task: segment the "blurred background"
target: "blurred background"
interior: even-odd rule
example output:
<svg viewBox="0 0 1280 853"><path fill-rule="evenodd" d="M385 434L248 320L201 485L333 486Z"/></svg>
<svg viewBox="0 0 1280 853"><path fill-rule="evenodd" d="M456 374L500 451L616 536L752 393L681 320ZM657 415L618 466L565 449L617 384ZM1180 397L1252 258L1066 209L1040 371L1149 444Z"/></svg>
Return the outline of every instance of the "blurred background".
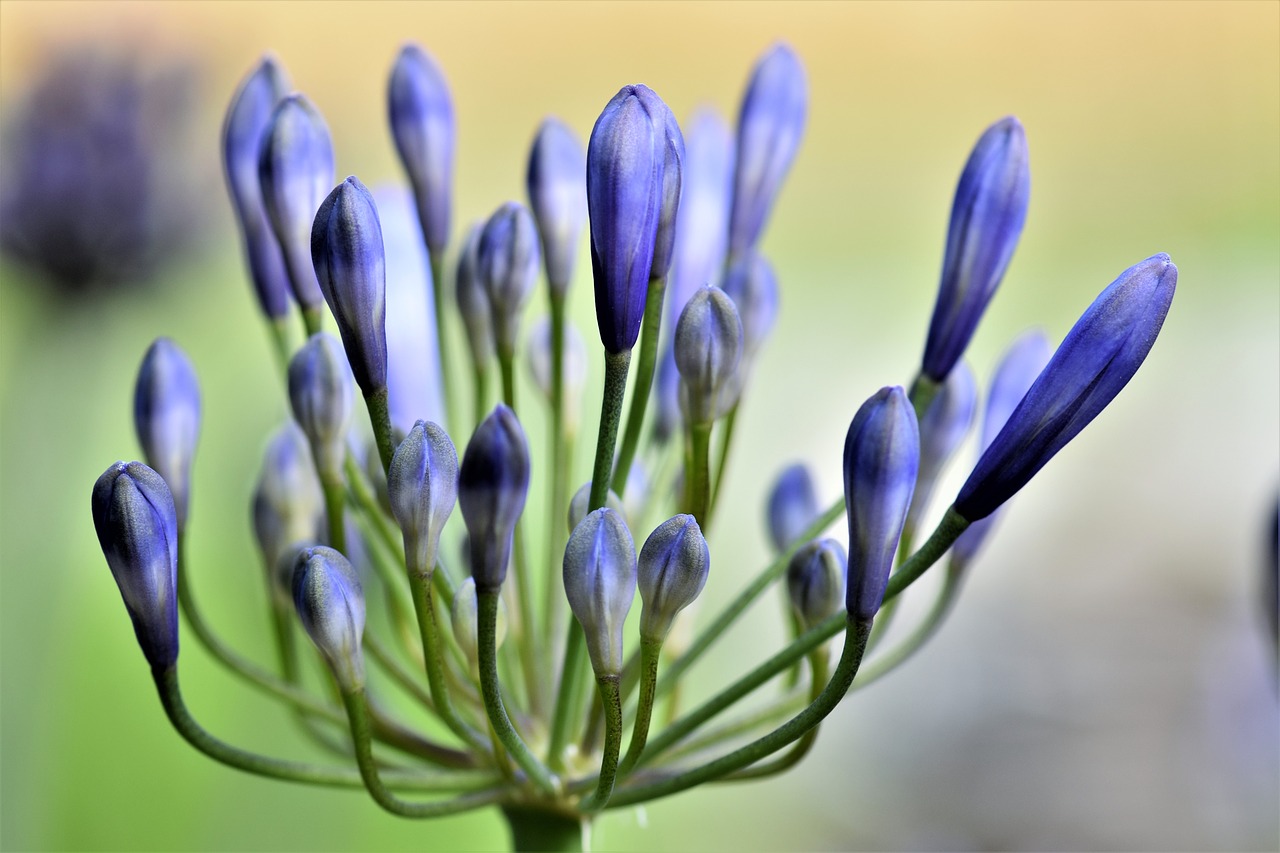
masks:
<svg viewBox="0 0 1280 853"><path fill-rule="evenodd" d="M1056 341L1119 271L1160 250L1180 266L1180 290L1160 340L1130 388L1017 497L942 633L908 666L844 703L823 727L820 746L795 772L763 783L702 789L599 820L594 843L603 850L1276 850L1280 842L1280 743L1276 661L1266 632L1261 583L1280 476L1280 12L1276 3L770 4L4 3L0 6L0 236L0 640L2 644L0 842L4 849L349 850L496 849L507 842L493 811L416 824L384 815L364 796L265 781L220 767L186 747L168 728L89 522L89 487L108 463L138 455L131 428L132 379L153 337L171 335L198 365L206 415L195 475L192 574L210 620L245 654L270 661L264 593L247 508L266 435L286 412L267 339L257 316L219 167L220 122L236 85L264 51L273 52L330 123L341 176L354 173L372 187L403 180L385 122L385 76L402 41L418 40L436 56L453 86L459 126L455 231L509 198L522 199L526 151L542 115L557 113L585 138L601 107L623 83L646 82L683 119L704 101L732 118L753 60L778 38L793 44L811 75L808 134L763 241L782 284L782 313L742 412L704 613L729 597L766 562L763 493L785 463L806 460L818 473L825 502L840 494L840 447L852 413L880 385L910 381L923 345L955 180L974 140L991 121L1015 113L1029 134L1034 188L1024 240L967 356L982 383L1015 333L1038 324ZM183 681L197 718L232 743L275 753L308 755L288 716L217 668L195 643L186 644ZM768 601L694 672L693 695L716 690L783 642L777 602ZM585 262L571 296L573 315L588 342L596 337ZM927 577L904 605L900 630L929 602ZM585 434L594 435L596 403L587 403Z"/></svg>

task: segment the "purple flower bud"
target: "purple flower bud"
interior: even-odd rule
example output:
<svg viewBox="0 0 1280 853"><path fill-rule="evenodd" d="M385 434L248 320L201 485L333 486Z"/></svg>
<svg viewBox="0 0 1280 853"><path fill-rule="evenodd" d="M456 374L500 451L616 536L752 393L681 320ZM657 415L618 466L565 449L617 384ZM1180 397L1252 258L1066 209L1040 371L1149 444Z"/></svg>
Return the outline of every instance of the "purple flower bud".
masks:
<svg viewBox="0 0 1280 853"><path fill-rule="evenodd" d="M306 438L294 422L288 422L276 431L267 446L253 499L253 526L265 565L270 569L278 565L285 551L295 542L314 543L320 539L324 516L323 494L314 468Z"/></svg>
<svg viewBox="0 0 1280 853"><path fill-rule="evenodd" d="M541 260L537 228L528 210L518 203L508 202L500 207L486 223L480 237L477 253L478 273L488 297L495 343L499 353L513 354L515 350L522 310L536 284Z"/></svg>
<svg viewBox="0 0 1280 853"><path fill-rule="evenodd" d="M293 356L288 369L288 385L291 408L295 419L308 439L318 470L340 473L345 453L346 432L354 403L354 391L351 373L341 346L336 339L326 333L317 333Z"/></svg>
<svg viewBox="0 0 1280 853"><path fill-rule="evenodd" d="M258 174L267 215L282 250L295 298L304 309L316 307L324 301L312 264L311 241L312 227L317 211L334 183L334 153L329 132L322 117L311 102L302 95L293 94L278 103L262 143L258 163Z"/></svg>
<svg viewBox="0 0 1280 853"><path fill-rule="evenodd" d="M371 194L353 175L341 183L327 196L315 216L310 243L314 270L325 299L337 323L354 377L366 397L387 386L386 295L385 254L378 211Z"/></svg>
<svg viewBox="0 0 1280 853"><path fill-rule="evenodd" d="M642 99L653 102L653 114L661 114L663 123L661 130L663 150L661 170L660 209L650 278L667 277L673 260L679 209L682 196L683 167L685 152L683 135L670 109L651 90L645 89L641 95Z"/></svg>
<svg viewBox="0 0 1280 853"><path fill-rule="evenodd" d="M586 163L585 153L579 139L565 123L550 116L541 124L531 150L527 172L527 187L531 208L537 223L549 283L553 293L564 296L570 283L577 254L577 247L586 211L585 179Z"/></svg>
<svg viewBox="0 0 1280 853"><path fill-rule="evenodd" d="M446 432L436 424L419 420L395 451L388 473L387 486L392 512L403 532L405 549L409 565L426 576L432 574L437 559L440 535L456 503L458 488L458 461L455 448Z"/></svg>
<svg viewBox="0 0 1280 853"><path fill-rule="evenodd" d="M441 70L432 57L418 45L410 43L403 47L393 67L388 90L389 117L396 148L413 187L424 238L433 259L442 257L450 233L453 186L453 170L456 129L454 107L448 85Z"/></svg>
<svg viewBox="0 0 1280 853"><path fill-rule="evenodd" d="M1028 149L1024 129L1015 117L1006 117L986 130L976 144L964 168L953 202L939 291L927 338L921 373L938 383L943 382L966 348L1011 259L1025 221L1030 189Z"/></svg>
<svg viewBox="0 0 1280 853"><path fill-rule="evenodd" d="M179 527L185 527L189 507L191 472L201 424L201 403L199 386L194 368L187 356L172 340L162 337L153 342L143 359L135 384L134 413L135 429L147 463L168 483L175 505Z"/></svg>
<svg viewBox="0 0 1280 853"><path fill-rule="evenodd" d="M92 492L92 514L100 545L133 623L138 642L153 669L167 668L176 662L179 649L177 602L177 516L170 492L165 482L156 472L139 462L116 462L97 479Z"/></svg>
<svg viewBox="0 0 1280 853"><path fill-rule="evenodd" d="M362 637L365 625L366 610L362 584L352 564L338 551L323 545L300 550L297 556L292 581L293 597L299 618L308 635L327 660L342 690L347 693L362 688L366 679L362 651Z"/></svg>
<svg viewBox="0 0 1280 853"><path fill-rule="evenodd" d="M566 323L564 329L563 371L564 393L564 415L566 428L576 432L580 419L580 408L581 396L587 373L587 355L584 343L572 324ZM535 384L543 395L550 401L552 393L552 343L550 319L544 316L531 327L527 344L528 362Z"/></svg>
<svg viewBox="0 0 1280 853"><path fill-rule="evenodd" d="M945 465L964 439L973 420L977 404L977 389L972 370L962 361L951 372L939 388L919 422L920 440L919 477L908 514L908 526L917 525L926 509L936 483Z"/></svg>
<svg viewBox="0 0 1280 853"><path fill-rule="evenodd" d="M776 552L781 553L794 544L819 516L821 511L817 504L816 491L810 471L804 464L797 463L786 468L777 478L769 496L767 518L771 541Z"/></svg>
<svg viewBox="0 0 1280 853"><path fill-rule="evenodd" d="M1022 487L1051 458L1107 406L1138 369L1154 344L1174 296L1178 270L1166 254L1158 254L1126 270L1098 296L1077 322L978 463L956 499L955 510L970 522L986 517Z"/></svg>
<svg viewBox="0 0 1280 853"><path fill-rule="evenodd" d="M844 477L849 530L848 574L846 604L851 618L871 619L880 607L917 478L919 459L919 433L914 411L903 389L895 386L883 388L864 403L855 416L848 431L844 451Z"/></svg>
<svg viewBox="0 0 1280 853"><path fill-rule="evenodd" d="M727 252L729 213L733 189L734 141L728 125L712 107L702 107L693 114L685 136L686 154L682 176L682 192L676 228L674 255L666 301L668 318L672 329L690 296L702 285L719 283Z"/></svg>
<svg viewBox="0 0 1280 853"><path fill-rule="evenodd" d="M704 587L709 573L710 556L708 547L694 516L681 513L657 527L646 540L639 555L637 573L639 591L643 603L639 630L642 641L661 642L669 632L677 614L696 599Z"/></svg>
<svg viewBox="0 0 1280 853"><path fill-rule="evenodd" d="M288 274L282 253L267 217L258 171L259 155L273 112L289 88L284 73L273 57L267 56L262 59L241 83L228 108L223 127L223 163L229 193L236 212L250 273L261 309L267 317L274 319L286 316L292 304Z"/></svg>
<svg viewBox="0 0 1280 853"><path fill-rule="evenodd" d="M579 489L571 499L568 510L568 529L571 534L586 516L588 511L592 481L587 481ZM611 489L606 496L606 507L625 517L625 511L622 499Z"/></svg>
<svg viewBox="0 0 1280 853"><path fill-rule="evenodd" d="M515 527L526 501L530 479L530 461L528 445L523 429L511 409L500 403L475 431L465 451L459 474L459 504L469 536L471 571L480 592L497 591L505 579L512 548Z"/></svg>
<svg viewBox="0 0 1280 853"><path fill-rule="evenodd" d="M482 370L491 362L494 352L492 317L489 301L479 270L479 247L483 225L475 224L468 232L459 256L456 274L456 301L467 332L468 343L474 365Z"/></svg>
<svg viewBox="0 0 1280 853"><path fill-rule="evenodd" d="M776 44L765 53L756 64L739 110L737 136L737 156L729 235L729 252L731 257L757 244L778 193L798 150L804 131L808 97L805 71L795 53L786 44Z"/></svg>
<svg viewBox="0 0 1280 853"><path fill-rule="evenodd" d="M623 627L636 593L637 577L636 553L632 537L620 514L608 508L600 508L588 514L574 530L566 546L563 564L563 581L570 608L585 632L588 653L597 678L620 675L623 663Z"/></svg>
<svg viewBox="0 0 1280 853"><path fill-rule="evenodd" d="M828 538L807 543L794 554L787 568L787 587L790 604L800 621L802 630L808 630L839 611L845 596L844 582L847 569L847 561L844 549L836 540Z"/></svg>
<svg viewBox="0 0 1280 853"><path fill-rule="evenodd" d="M681 393L686 415L691 423L709 423L727 411L735 399L729 395L732 379L741 359L743 350L743 326L733 302L722 290L711 286L702 286L682 311L676 330L674 341L675 358L681 377Z"/></svg>

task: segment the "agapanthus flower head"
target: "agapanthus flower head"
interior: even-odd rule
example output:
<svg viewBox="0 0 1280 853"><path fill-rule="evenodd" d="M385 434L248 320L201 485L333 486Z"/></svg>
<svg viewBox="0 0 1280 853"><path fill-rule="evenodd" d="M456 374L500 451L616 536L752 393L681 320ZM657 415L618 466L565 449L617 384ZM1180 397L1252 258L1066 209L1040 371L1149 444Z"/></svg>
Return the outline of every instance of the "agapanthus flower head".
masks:
<svg viewBox="0 0 1280 853"><path fill-rule="evenodd" d="M479 263L479 248L483 225L477 222L468 231L459 254L456 273L456 302L466 330L468 344L473 364L480 369L485 368L493 358L494 352L492 313L487 292L480 274Z"/></svg>
<svg viewBox="0 0 1280 853"><path fill-rule="evenodd" d="M580 418L580 400L587 373L587 352L584 342L573 325L565 323L563 358L564 414L566 429L576 433ZM552 397L552 368L553 362L551 324L550 318L544 316L534 323L529 332L527 350L530 372L539 391L549 402Z"/></svg>
<svg viewBox="0 0 1280 853"><path fill-rule="evenodd" d="M317 467L323 471L336 472L341 470L347 431L355 400L352 376L341 344L327 332L314 334L293 357L288 368L288 389L293 416L310 443Z"/></svg>
<svg viewBox="0 0 1280 853"><path fill-rule="evenodd" d="M1047 365L983 455L955 501L955 510L970 522L986 517L1028 482L1040 468L1101 412L1128 382L1146 358L1164 322L1176 289L1177 267L1162 252L1126 270L1102 292L1071 329Z"/></svg>
<svg viewBox="0 0 1280 853"><path fill-rule="evenodd" d="M640 625L640 635L643 641L661 642L669 632L677 614L693 602L704 588L710 569L710 552L697 521L692 515L680 514L662 523L647 538L638 557L637 584L643 604Z"/></svg>
<svg viewBox="0 0 1280 853"><path fill-rule="evenodd" d="M531 149L527 171L527 188L531 209L536 221L549 283L553 292L563 297L571 281L577 253L579 238L586 214L586 191L585 187L586 155L579 138L562 120L548 116L540 126Z"/></svg>
<svg viewBox="0 0 1280 853"><path fill-rule="evenodd" d="M282 68L270 55L263 57L241 83L230 103L223 126L223 163L228 188L235 210L250 273L261 309L266 316L274 319L285 316L293 305L288 275L280 247L267 217L259 174L259 154L275 108L288 91L288 82Z"/></svg>
<svg viewBox="0 0 1280 853"><path fill-rule="evenodd" d="M803 630L807 630L838 612L845 603L845 577L847 569L847 558L843 547L834 539L826 538L806 543L791 557L786 574L788 596L793 611L798 618Z"/></svg>
<svg viewBox="0 0 1280 853"><path fill-rule="evenodd" d="M527 440L515 412L500 403L476 429L464 453L459 474L459 504L469 536L471 573L480 592L499 590L506 577L516 524L526 502L530 479L530 460Z"/></svg>
<svg viewBox="0 0 1280 853"><path fill-rule="evenodd" d="M537 282L541 260L537 227L527 208L515 202L507 202L495 211L486 223L481 233L476 255L479 277L488 296L495 344L499 353L514 354L523 309Z"/></svg>
<svg viewBox="0 0 1280 853"><path fill-rule="evenodd" d="M674 340L675 358L681 379L681 399L685 414L692 424L709 423L725 413L734 401L732 380L743 354L743 326L733 301L721 289L711 286L702 286L692 297L681 314Z"/></svg>
<svg viewBox="0 0 1280 853"><path fill-rule="evenodd" d="M317 212L334 183L334 155L330 133L320 113L304 95L292 94L280 101L272 115L259 152L258 174L266 212L283 254L295 298L304 309L316 307L325 301L312 265L311 241L312 227Z"/></svg>
<svg viewBox="0 0 1280 853"><path fill-rule="evenodd" d="M727 253L730 209L733 187L735 156L734 139L728 124L714 108L705 106L695 110L686 125L684 166L682 172L682 188L673 258L666 298L668 320L673 328L685 304L697 288L705 284L719 284Z"/></svg>
<svg viewBox="0 0 1280 853"><path fill-rule="evenodd" d="M168 484L174 501L179 527L185 527L189 509L191 473L201 422L201 404L199 384L191 360L171 339L161 337L155 340L145 354L135 384L134 407L135 430L147 462Z"/></svg>
<svg viewBox="0 0 1280 853"><path fill-rule="evenodd" d="M473 672L478 670L478 601L474 578L468 577L462 581L454 595L451 607L451 623L454 635ZM495 632L495 649L501 648L507 633L507 621L505 601L499 596Z"/></svg>
<svg viewBox="0 0 1280 853"><path fill-rule="evenodd" d="M818 517L821 511L817 501L816 490L810 469L802 463L795 463L784 469L778 476L769 494L767 516L770 539L775 551L781 553L794 544Z"/></svg>
<svg viewBox="0 0 1280 853"><path fill-rule="evenodd" d="M928 333L921 373L936 383L944 381L965 350L1012 257L1025 222L1030 190L1029 157L1025 132L1019 121L1010 115L988 128L977 142L962 172L953 202L938 295Z"/></svg>
<svg viewBox="0 0 1280 853"><path fill-rule="evenodd" d="M914 526L920 521L941 471L967 435L977 407L977 389L972 370L962 361L953 369L932 398L919 421L920 441L919 477L908 514L908 526Z"/></svg>
<svg viewBox="0 0 1280 853"><path fill-rule="evenodd" d="M881 389L860 407L849 428L844 449L843 468L849 531L848 573L846 589L847 610L851 618L870 619L876 614L882 601L917 478L919 461L919 431L914 411L903 389L895 386Z"/></svg>
<svg viewBox="0 0 1280 853"><path fill-rule="evenodd" d="M161 476L140 462L116 462L97 479L92 492L92 514L99 542L133 623L138 642L152 668L159 671L176 663L179 649L177 587L178 531L176 510L169 490Z"/></svg>
<svg viewBox="0 0 1280 853"><path fill-rule="evenodd" d="M623 627L636 593L637 577L637 560L633 539L621 515L610 508L604 507L589 513L575 528L566 546L563 564L563 577L566 595L571 609L586 635L586 646L596 677L619 676L623 665Z"/></svg>
<svg viewBox="0 0 1280 853"><path fill-rule="evenodd" d="M397 150L413 188L425 241L433 259L441 257L447 244L451 225L456 127L454 105L447 81L433 57L417 44L408 43L401 50L392 69L388 90L388 107L391 128Z"/></svg>
<svg viewBox="0 0 1280 853"><path fill-rule="evenodd" d="M265 566L274 568L291 544L298 542L314 543L319 540L324 518L324 499L306 438L295 422L289 421L278 429L268 443L254 494L252 514L254 530Z"/></svg>
<svg viewBox="0 0 1280 853"><path fill-rule="evenodd" d="M779 43L767 50L757 62L740 106L737 131L737 155L729 232L729 253L731 257L757 245L783 181L793 162L803 136L808 102L808 91L806 75L800 60L789 46Z"/></svg>
<svg viewBox="0 0 1280 853"><path fill-rule="evenodd" d="M330 192L316 213L310 241L314 269L325 299L337 323L355 380L366 397L387 386L386 293L386 261L378 211L370 191L355 177L351 175Z"/></svg>
<svg viewBox="0 0 1280 853"><path fill-rule="evenodd" d="M349 692L363 688L365 677L362 643L366 614L363 586L353 566L343 554L329 547L318 545L300 550L296 557L292 583L294 603L301 623L313 642L325 657L343 691Z"/></svg>
<svg viewBox="0 0 1280 853"><path fill-rule="evenodd" d="M387 490L392 512L403 532L408 564L428 577L434 569L438 553L440 535L456 503L458 486L458 460L454 445L444 430L436 424L419 420L397 448L387 474Z"/></svg>

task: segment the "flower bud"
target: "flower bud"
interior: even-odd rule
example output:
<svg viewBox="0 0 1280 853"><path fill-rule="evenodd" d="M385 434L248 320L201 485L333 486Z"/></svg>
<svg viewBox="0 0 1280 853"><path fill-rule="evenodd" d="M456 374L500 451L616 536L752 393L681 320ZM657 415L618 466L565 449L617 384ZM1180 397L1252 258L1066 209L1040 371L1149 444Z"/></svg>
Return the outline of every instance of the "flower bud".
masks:
<svg viewBox="0 0 1280 853"><path fill-rule="evenodd" d="M794 544L819 516L821 511L817 504L816 490L809 469L804 464L798 463L785 468L777 479L769 495L767 517L771 541L775 551L781 553Z"/></svg>
<svg viewBox="0 0 1280 853"><path fill-rule="evenodd" d="M153 669L167 668L176 662L179 649L177 606L177 517L170 491L161 476L140 462L116 462L97 479L92 492L92 516L101 548L132 620L138 642Z"/></svg>
<svg viewBox="0 0 1280 853"><path fill-rule="evenodd" d="M637 572L639 592L643 603L639 635L645 642L661 642L669 632L677 614L696 599L704 587L708 576L710 561L709 548L693 515L680 514L658 526L644 543L639 556Z"/></svg>
<svg viewBox="0 0 1280 853"><path fill-rule="evenodd" d="M187 356L172 340L162 337L153 342L143 359L135 385L134 408L135 429L147 463L168 483L174 501L179 528L185 527L189 507L191 472L201 424L200 390L194 368Z"/></svg>
<svg viewBox="0 0 1280 853"><path fill-rule="evenodd" d="M679 208L682 195L683 164L685 152L683 135L671 111L652 90L645 89L641 97L653 103L653 114L661 115L662 155L659 217L654 247L654 254L649 278L658 278L667 276L673 260Z"/></svg>
<svg viewBox="0 0 1280 853"><path fill-rule="evenodd" d="M474 578L467 577L460 584L453 598L451 610L451 620L454 637L467 660L473 673L478 672L479 667L478 650L478 603ZM507 622L505 602L499 595L495 634L495 648L501 648L507 634Z"/></svg>
<svg viewBox="0 0 1280 853"><path fill-rule="evenodd" d="M589 505L592 481L587 481L579 489L571 499L568 510L568 517L569 533L573 532L587 515ZM606 507L620 514L625 516L623 500L611 489L606 496Z"/></svg>
<svg viewBox="0 0 1280 853"><path fill-rule="evenodd" d="M880 607L917 478L919 461L919 432L914 411L903 389L895 386L883 388L863 404L853 419L846 438L843 462L849 533L848 573L846 603L850 618L871 619Z"/></svg>
<svg viewBox="0 0 1280 853"><path fill-rule="evenodd" d="M324 521L324 500L306 438L294 422L288 422L276 431L267 446L253 499L253 525L265 566L274 568L292 543L314 543L319 541Z"/></svg>
<svg viewBox="0 0 1280 853"><path fill-rule="evenodd" d="M377 207L367 188L353 175L341 183L327 196L315 216L310 243L315 273L326 301L337 323L354 377L365 396L387 387L386 290L385 255Z"/></svg>
<svg viewBox="0 0 1280 853"><path fill-rule="evenodd" d="M695 111L687 125L685 158L682 173L682 190L670 278L666 299L669 328L673 328L688 299L702 285L719 283L727 251L729 210L733 191L734 141L728 125L712 107L702 107Z"/></svg>
<svg viewBox="0 0 1280 853"><path fill-rule="evenodd" d="M789 46L779 43L770 48L756 64L739 110L737 134L737 155L729 234L729 252L731 257L756 246L781 186L798 150L803 134L806 117L808 96L805 71L798 58Z"/></svg>
<svg viewBox="0 0 1280 853"><path fill-rule="evenodd" d="M747 250L732 263L726 272L721 288L733 301L741 319L743 330L744 358L751 359L757 354L776 322L778 311L778 289L776 277L772 267L764 256L753 250Z"/></svg>
<svg viewBox="0 0 1280 853"><path fill-rule="evenodd" d="M313 268L311 249L312 226L318 209L334 182L334 155L330 135L322 117L309 100L295 93L283 99L274 111L259 153L258 174L267 215L282 251L296 301L305 309L319 306L324 299Z"/></svg>
<svg viewBox="0 0 1280 853"><path fill-rule="evenodd" d="M228 108L223 127L223 161L226 180L243 241L248 266L260 307L267 318L276 319L286 316L292 305L289 280L282 253L267 217L258 171L259 152L274 110L286 93L288 85L283 71L273 57L265 56L241 83Z"/></svg>
<svg viewBox="0 0 1280 853"><path fill-rule="evenodd" d="M848 562L843 547L834 539L827 538L806 543L794 554L787 567L787 590L792 609L799 619L802 631L806 631L839 611L844 602L845 592L844 585Z"/></svg>
<svg viewBox="0 0 1280 853"><path fill-rule="evenodd" d="M578 138L566 124L557 118L549 117L543 121L534 140L527 169L527 187L531 209L536 220L549 284L552 292L563 297L571 280L586 209L585 182L585 153Z"/></svg>
<svg viewBox="0 0 1280 853"><path fill-rule="evenodd" d="M494 340L499 353L514 354L522 310L537 283L540 255L537 228L528 210L518 203L508 202L499 208L486 223L480 237L477 253L479 278L488 296Z"/></svg>
<svg viewBox="0 0 1280 853"><path fill-rule="evenodd" d="M432 258L441 259L450 233L453 186L453 168L456 131L454 108L448 85L441 70L432 57L418 45L410 43L401 49L391 73L388 92L389 117L396 148L413 187L424 238Z"/></svg>
<svg viewBox="0 0 1280 853"><path fill-rule="evenodd" d="M926 342L921 372L936 383L943 382L966 348L1011 259L1025 221L1030 189L1028 149L1024 129L1015 117L1006 117L987 129L979 139L965 166L953 202L939 291Z"/></svg>
<svg viewBox="0 0 1280 853"><path fill-rule="evenodd" d="M689 421L695 424L711 423L732 406L733 398L728 396L732 379L743 354L743 326L733 302L722 290L711 286L702 286L690 300L681 314L674 337L675 358L681 377L681 394Z"/></svg>
<svg viewBox="0 0 1280 853"><path fill-rule="evenodd" d="M920 440L919 477L908 514L908 526L913 527L919 523L927 507L935 485L945 465L968 433L977 405L976 383L971 369L961 361L938 388L919 422Z"/></svg>
<svg viewBox="0 0 1280 853"><path fill-rule="evenodd" d="M589 513L571 534L564 554L563 575L566 594L572 612L582 626L591 663L597 678L620 675L623 662L623 627L636 592L637 576L636 554L632 538L620 514L608 508L602 508Z"/></svg>
<svg viewBox="0 0 1280 853"><path fill-rule="evenodd" d="M458 492L459 504L470 539L471 570L479 592L497 591L505 579L510 558L515 527L526 501L530 478L530 462L528 444L523 430L513 411L500 403L475 431L465 451L460 470Z"/></svg>
<svg viewBox="0 0 1280 853"><path fill-rule="evenodd" d="M354 391L351 373L341 346L336 339L326 333L317 333L293 356L288 369L288 384L291 408L295 419L308 439L317 468L322 472L340 472L345 454L346 433L354 402Z"/></svg>
<svg viewBox="0 0 1280 853"><path fill-rule="evenodd" d="M387 483L392 512L403 532L405 549L409 566L428 578L432 574L437 559L440 535L455 505L458 488L458 462L455 448L445 431L437 425L419 420L395 452L388 473Z"/></svg>
<svg viewBox="0 0 1280 853"><path fill-rule="evenodd" d="M1176 287L1177 269L1166 254L1158 254L1126 270L1101 293L1076 323L978 463L956 499L955 510L970 523L987 516L1021 488L1051 458L1106 407L1139 368L1154 343L1170 306Z"/></svg>
<svg viewBox="0 0 1280 853"><path fill-rule="evenodd" d="M343 692L352 692L364 686L365 674L362 650L362 637L365 625L366 610L362 584L352 564L340 552L325 546L316 546L300 550L296 558L292 582L294 603L301 622L308 635L327 660Z"/></svg>
<svg viewBox="0 0 1280 853"><path fill-rule="evenodd" d="M564 329L563 367L564 399L564 416L566 428L573 432L577 431L581 413L581 396L587 373L587 357L585 345L573 325L566 323ZM552 374L553 360L550 318L544 316L534 323L530 331L527 346L527 356L531 374L538 389L549 402L552 397Z"/></svg>
<svg viewBox="0 0 1280 853"><path fill-rule="evenodd" d="M456 301L465 326L473 364L479 369L484 369L493 358L494 350L492 319L489 298L480 275L478 253L483 226L477 223L469 229L460 252L456 272Z"/></svg>

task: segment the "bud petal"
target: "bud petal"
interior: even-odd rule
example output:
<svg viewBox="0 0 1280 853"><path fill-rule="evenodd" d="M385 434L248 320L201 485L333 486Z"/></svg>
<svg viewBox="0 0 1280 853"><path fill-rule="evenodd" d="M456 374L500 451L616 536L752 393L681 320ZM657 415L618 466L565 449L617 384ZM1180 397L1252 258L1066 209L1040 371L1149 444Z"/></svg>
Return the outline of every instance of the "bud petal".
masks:
<svg viewBox="0 0 1280 853"><path fill-rule="evenodd" d="M354 390L350 370L340 344L328 333L317 333L293 356L288 369L289 395L293 416L308 439L317 466L321 471L340 472L345 454L346 433L354 402Z"/></svg>
<svg viewBox="0 0 1280 853"><path fill-rule="evenodd" d="M531 209L536 220L549 283L553 293L563 296L569 286L577 253L577 247L586 211L585 179L586 163L584 150L578 138L566 124L557 118L549 117L542 122L533 144L527 169L527 186Z"/></svg>
<svg viewBox="0 0 1280 853"><path fill-rule="evenodd" d="M836 540L828 538L807 543L794 554L787 567L787 589L792 608L800 621L802 630L808 630L839 611L845 596L844 582L847 569L847 561L843 547Z"/></svg>
<svg viewBox="0 0 1280 853"><path fill-rule="evenodd" d="M514 353L522 310L536 284L541 259L536 225L527 209L515 202L508 202L499 208L486 223L480 237L477 254L479 276L488 296L495 342L499 352Z"/></svg>
<svg viewBox="0 0 1280 853"><path fill-rule="evenodd" d="M776 552L781 553L797 541L800 537L819 516L821 511L817 504L816 492L810 471L804 464L797 463L786 468L778 477L769 496L767 517L771 541Z"/></svg>
<svg viewBox="0 0 1280 853"><path fill-rule="evenodd" d="M670 630L677 614L696 599L704 587L709 573L710 557L708 546L693 515L680 514L659 525L647 539L640 552L637 571L639 591L643 602L639 635L646 641L661 642Z"/></svg>
<svg viewBox="0 0 1280 853"><path fill-rule="evenodd" d="M476 223L468 232L460 252L456 274L456 301L467 332L467 338L474 366L483 370L490 362L494 353L492 318L488 295L480 275L478 254L483 225Z"/></svg>
<svg viewBox="0 0 1280 853"><path fill-rule="evenodd" d="M432 57L418 45L410 43L401 49L391 73L388 94L390 124L398 153L413 186L424 237L432 258L442 257L450 233L453 186L453 168L456 131L454 108L448 85L441 70Z"/></svg>
<svg viewBox="0 0 1280 853"><path fill-rule="evenodd" d="M937 480L947 462L964 439L973 420L977 404L977 389L972 370L962 361L953 369L937 391L919 423L920 437L920 456L919 475L908 516L908 524L912 526L918 524L925 511Z"/></svg>
<svg viewBox="0 0 1280 853"><path fill-rule="evenodd" d="M569 506L568 513L569 533L573 532L587 515L589 503L592 481L586 481L572 497ZM611 489L606 496L606 507L620 514L626 516L622 499Z"/></svg>
<svg viewBox="0 0 1280 853"><path fill-rule="evenodd" d="M741 359L743 350L743 326L733 302L722 290L711 286L703 286L690 300L681 314L674 338L675 357L682 381L682 399L687 405L687 414L691 423L709 423L724 413L732 405L733 399L726 394L731 390L731 381Z"/></svg>
<svg viewBox="0 0 1280 853"><path fill-rule="evenodd" d="M749 359L757 354L776 322L778 311L778 289L777 280L772 267L764 256L753 250L748 250L738 257L725 273L722 289L733 301L741 319L743 330L744 356Z"/></svg>
<svg viewBox="0 0 1280 853"><path fill-rule="evenodd" d="M419 420L394 453L389 470L387 483L392 512L403 532L409 565L427 577L434 569L438 553L439 537L457 501L458 462L455 448L445 431L437 425Z"/></svg>
<svg viewBox="0 0 1280 853"><path fill-rule="evenodd" d="M314 543L320 539L324 518L324 500L306 438L294 422L288 422L276 431L266 449L253 500L253 521L255 533L265 566L273 569L294 542Z"/></svg>
<svg viewBox="0 0 1280 853"><path fill-rule="evenodd" d="M162 337L153 342L143 359L135 385L134 412L135 429L147 463L168 483L174 501L179 527L185 527L189 507L191 472L201 424L201 403L199 386L194 368L187 356L172 340Z"/></svg>
<svg viewBox="0 0 1280 853"><path fill-rule="evenodd" d="M623 662L623 627L636 592L637 576L636 556L633 540L620 514L608 508L600 508L588 514L572 533L565 550L563 572L566 595L571 609L585 632L587 649L597 677L620 675Z"/></svg>
<svg viewBox="0 0 1280 853"><path fill-rule="evenodd" d="M464 454L459 475L459 505L469 534L472 574L480 591L497 591L505 579L510 558L515 527L526 501L530 478L529 450L523 429L511 409L500 403L475 431Z"/></svg>
<svg viewBox="0 0 1280 853"><path fill-rule="evenodd" d="M717 111L709 107L702 107L695 111L687 126L686 153L682 175L682 195L677 219L673 261L666 300L669 328L673 328L686 303L699 286L719 283L727 251L729 211L732 197L735 156L734 141L729 127Z"/></svg>
<svg viewBox="0 0 1280 853"><path fill-rule="evenodd" d="M325 546L303 548L297 555L292 582L294 603L304 629L327 660L343 692L350 692L363 687L365 679L362 644L366 613L362 584L351 563L340 552Z"/></svg>

